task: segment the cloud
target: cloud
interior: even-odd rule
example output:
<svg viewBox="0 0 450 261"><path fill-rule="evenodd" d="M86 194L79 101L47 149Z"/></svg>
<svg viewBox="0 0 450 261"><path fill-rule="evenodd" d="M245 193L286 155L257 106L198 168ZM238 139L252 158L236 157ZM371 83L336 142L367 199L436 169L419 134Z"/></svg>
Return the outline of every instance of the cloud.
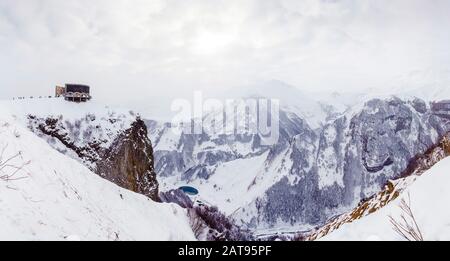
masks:
<svg viewBox="0 0 450 261"><path fill-rule="evenodd" d="M81 82L95 86L96 95L107 100L138 99L127 92L129 87L141 93L140 98L152 97L161 93L180 93L195 88L220 88L271 79L279 79L307 89L324 90L344 89L349 90L382 86L393 77L413 71L432 67L449 68L450 19L445 10L450 10L450 3L445 0L352 1L348 0L263 0L207 0L136 0L132 1L80 0L1 0L0 5L0 98L23 95L46 95L56 83Z"/></svg>

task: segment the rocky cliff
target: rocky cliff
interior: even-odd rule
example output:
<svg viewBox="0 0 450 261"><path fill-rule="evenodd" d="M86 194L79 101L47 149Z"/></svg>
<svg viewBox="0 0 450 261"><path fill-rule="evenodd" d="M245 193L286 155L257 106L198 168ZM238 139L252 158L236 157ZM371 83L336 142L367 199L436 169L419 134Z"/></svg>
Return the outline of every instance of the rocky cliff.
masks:
<svg viewBox="0 0 450 261"><path fill-rule="evenodd" d="M145 123L139 118L133 123L130 128L126 130L116 138L110 147L100 154L100 159L97 163L96 173L120 186L125 188L147 196L154 200L158 200L158 183L156 179L156 174L154 170L153 149L150 141L147 135L147 129Z"/></svg>
<svg viewBox="0 0 450 261"><path fill-rule="evenodd" d="M66 119L62 116L51 116L45 117L33 115L28 115L28 127L35 133L43 138L57 150L78 160L100 176L122 187L147 196L154 200L158 200L158 184L154 170L153 151L151 143L147 135L147 127L141 119L130 113L130 115L118 114L111 114L106 117L100 117L94 114L87 114L84 118Z"/></svg>

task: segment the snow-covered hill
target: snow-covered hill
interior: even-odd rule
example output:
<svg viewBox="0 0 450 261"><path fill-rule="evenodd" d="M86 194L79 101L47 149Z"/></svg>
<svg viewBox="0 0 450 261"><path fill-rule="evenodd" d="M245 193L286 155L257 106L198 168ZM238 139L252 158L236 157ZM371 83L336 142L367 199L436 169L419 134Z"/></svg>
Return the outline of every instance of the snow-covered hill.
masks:
<svg viewBox="0 0 450 261"><path fill-rule="evenodd" d="M349 241L382 240L389 241L405 239L395 232L390 221L390 217L400 222L401 216L406 214L400 208L402 199L409 203L415 217L417 224L423 235L424 240L437 241L441 241L450 240L450 211L448 207L448 203L450 199L450 192L448 188L450 184L450 177L449 173L450 165L450 158L446 158L438 163L433 167L421 176L403 192L401 196L380 210L370 215L343 226L334 232L323 238L323 240L342 240Z"/></svg>
<svg viewBox="0 0 450 261"><path fill-rule="evenodd" d="M184 209L174 205L156 203L146 197L121 188L101 178L77 161L58 152L18 122L17 112L15 110L16 118L6 111L13 109L2 104L0 119L0 222L3 226L0 230L0 240L195 240ZM78 113L84 106L77 104L66 104L73 107L72 111ZM50 112L42 109L46 114Z"/></svg>
<svg viewBox="0 0 450 261"><path fill-rule="evenodd" d="M122 187L145 195L157 201L158 195L158 186L153 165L153 152L151 143L147 136L147 128L139 116L132 111L119 108L113 108L99 104L93 101L86 103L78 103L67 102L62 99L50 98L43 98L39 99L27 99L0 103L0 107L5 115L9 115L23 126L28 128L58 151L82 163L94 172Z"/></svg>
<svg viewBox="0 0 450 261"><path fill-rule="evenodd" d="M56 149L62 153L78 160L92 169L96 167L95 161L99 156L96 152L87 150L83 156L70 149L58 139L49 135L42 134L39 129L39 125L46 127L49 125L60 125L54 126L55 132L59 132L59 136L64 137L73 147L80 148L84 147L88 144L96 144L101 148L109 148L113 142L124 130L128 129L136 118L134 113L124 109L112 108L94 102L82 103L78 103L67 102L63 99L53 98L46 98L40 99L30 99L11 101L0 101L0 108L4 114L12 117L23 126L27 127L44 139Z"/></svg>

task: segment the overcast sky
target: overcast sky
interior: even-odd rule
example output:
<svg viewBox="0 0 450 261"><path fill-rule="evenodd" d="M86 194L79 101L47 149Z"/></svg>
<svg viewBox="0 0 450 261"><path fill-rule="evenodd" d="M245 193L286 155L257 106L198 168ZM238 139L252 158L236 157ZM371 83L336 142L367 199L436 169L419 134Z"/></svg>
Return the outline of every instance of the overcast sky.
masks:
<svg viewBox="0 0 450 261"><path fill-rule="evenodd" d="M372 87L382 87L392 79L415 71L438 70L450 70L450 1L446 0L251 0L205 0L201 1L175 0L0 0L0 98L24 95L48 95L53 93L53 86L59 83L74 82L85 83L94 87L98 99L151 99L161 93L176 95L192 88L222 88L275 79L309 90L336 90L356 91ZM131 98L127 93L131 90L141 93Z"/></svg>

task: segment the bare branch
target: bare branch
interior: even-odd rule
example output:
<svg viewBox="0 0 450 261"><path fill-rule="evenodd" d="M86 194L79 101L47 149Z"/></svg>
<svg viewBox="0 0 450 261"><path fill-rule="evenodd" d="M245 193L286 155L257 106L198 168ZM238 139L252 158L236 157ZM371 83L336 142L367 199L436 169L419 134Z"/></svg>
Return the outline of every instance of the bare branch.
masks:
<svg viewBox="0 0 450 261"><path fill-rule="evenodd" d="M26 176L17 176L20 172L24 172L24 168L25 166L30 164L30 161L23 163L19 165L14 164L14 161L20 157L21 158L22 158L22 154L23 153L19 152L9 157L5 160L4 159L5 154L7 147L8 149L8 144L7 144L2 147L2 148L0 152L0 180L7 181L7 182L20 180L26 178Z"/></svg>
<svg viewBox="0 0 450 261"><path fill-rule="evenodd" d="M391 216L389 218L391 224L394 231L406 240L411 241L424 241L423 235L419 226L417 222L414 214L411 208L411 201L409 193L408 196L408 202L404 199L401 200L400 206L399 206L402 212L400 216L399 221Z"/></svg>

